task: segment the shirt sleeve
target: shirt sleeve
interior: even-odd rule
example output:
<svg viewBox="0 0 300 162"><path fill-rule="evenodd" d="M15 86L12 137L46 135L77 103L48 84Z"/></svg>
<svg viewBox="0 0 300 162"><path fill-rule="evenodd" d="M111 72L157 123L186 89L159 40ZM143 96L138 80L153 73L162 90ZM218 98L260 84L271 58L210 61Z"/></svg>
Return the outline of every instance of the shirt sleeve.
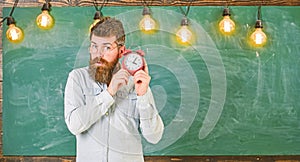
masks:
<svg viewBox="0 0 300 162"><path fill-rule="evenodd" d="M78 80L79 78L73 70L69 75L66 85L65 89L64 104L64 109L65 121L68 128L72 134L76 135L82 133L88 129L104 115L112 105L114 102L114 100L107 90L105 90L98 95L94 96L89 94L89 96L85 95L80 85Z"/></svg>
<svg viewBox="0 0 300 162"><path fill-rule="evenodd" d="M137 96L137 108L139 112L140 120L140 125L141 131L145 139L149 142L155 144L159 142L162 137L164 126L163 122L156 108L153 96L150 88L148 88L147 93L142 96Z"/></svg>

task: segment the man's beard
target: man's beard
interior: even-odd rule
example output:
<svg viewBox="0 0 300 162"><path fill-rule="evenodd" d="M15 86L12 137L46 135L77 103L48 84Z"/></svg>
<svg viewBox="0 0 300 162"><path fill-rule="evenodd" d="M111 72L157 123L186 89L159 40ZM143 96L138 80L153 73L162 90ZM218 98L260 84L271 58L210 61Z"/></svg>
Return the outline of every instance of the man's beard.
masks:
<svg viewBox="0 0 300 162"><path fill-rule="evenodd" d="M106 83L108 86L116 69L115 68L117 64L119 59L117 58L111 62L109 62L102 58L97 57L96 59L90 60L89 73L92 78L96 81L100 82L101 83ZM102 65L97 67L96 64L100 62Z"/></svg>

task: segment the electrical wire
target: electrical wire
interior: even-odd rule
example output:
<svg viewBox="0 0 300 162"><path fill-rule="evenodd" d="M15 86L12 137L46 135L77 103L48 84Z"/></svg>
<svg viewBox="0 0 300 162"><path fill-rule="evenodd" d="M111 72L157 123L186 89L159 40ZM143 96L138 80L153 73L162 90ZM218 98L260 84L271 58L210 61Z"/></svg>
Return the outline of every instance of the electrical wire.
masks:
<svg viewBox="0 0 300 162"><path fill-rule="evenodd" d="M1 17L2 18L3 18L0 22L1 25L7 18L8 17L3 17L5 18Z"/></svg>
<svg viewBox="0 0 300 162"><path fill-rule="evenodd" d="M5 18L1 17L2 18L3 18L0 22L1 25L8 17L12 17L12 15L14 11L15 7L16 8L19 1L20 0L15 0L13 7L10 12L9 16L7 17L3 17Z"/></svg>
<svg viewBox="0 0 300 162"><path fill-rule="evenodd" d="M186 11L185 12L181 6L179 7L182 14L186 17L187 17L188 13L189 13L191 4L193 1L194 0L190 0Z"/></svg>
<svg viewBox="0 0 300 162"><path fill-rule="evenodd" d="M103 0L103 1L100 8L98 8L99 4L98 4L97 0L94 0L94 6L96 10L97 11L101 11L104 6L105 2L106 2L107 4L108 0Z"/></svg>
<svg viewBox="0 0 300 162"><path fill-rule="evenodd" d="M20 0L16 0L11 11L9 15L11 17L13 13L15 8L16 8L19 1Z"/></svg>
<svg viewBox="0 0 300 162"><path fill-rule="evenodd" d="M261 6L258 7L257 19L260 20L261 20Z"/></svg>

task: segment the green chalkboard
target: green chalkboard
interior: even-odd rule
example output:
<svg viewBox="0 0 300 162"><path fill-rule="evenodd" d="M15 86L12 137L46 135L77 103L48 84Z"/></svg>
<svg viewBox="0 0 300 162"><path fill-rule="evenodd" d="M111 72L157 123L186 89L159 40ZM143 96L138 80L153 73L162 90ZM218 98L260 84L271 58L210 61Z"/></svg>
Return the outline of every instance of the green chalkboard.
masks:
<svg viewBox="0 0 300 162"><path fill-rule="evenodd" d="M179 45L174 38L182 17L180 9L176 7L151 7L154 17L159 23L160 28L156 33L149 35L141 32L137 25L142 16L143 7L104 7L103 14L117 17L123 22L127 34L126 47L133 49L141 49L145 51L147 60L152 78L151 86L157 106L165 125L165 131L162 139L158 144L153 145L143 141L145 155L174 155L178 156L191 155L300 155L300 103L299 99L300 87L300 7L262 7L262 18L264 25L264 30L268 37L268 42L264 48L256 48L249 45L247 40L256 20L257 7L251 6L241 6L231 7L232 18L236 23L236 32L231 36L224 36L218 30L217 26L222 17L223 7L200 7L192 6L189 13L190 26L196 39L190 46ZM25 40L19 44L12 44L3 36L3 155L75 155L75 137L69 133L64 122L63 109L64 88L68 74L72 69L88 65L89 56L88 51L88 29L95 11L94 7L53 7L52 14L56 21L55 27L48 31L41 31L35 24L35 19L41 8L17 8L14 13L17 24L25 31ZM11 8L3 8L3 16L9 14ZM7 31L7 26L3 25L3 31Z"/></svg>

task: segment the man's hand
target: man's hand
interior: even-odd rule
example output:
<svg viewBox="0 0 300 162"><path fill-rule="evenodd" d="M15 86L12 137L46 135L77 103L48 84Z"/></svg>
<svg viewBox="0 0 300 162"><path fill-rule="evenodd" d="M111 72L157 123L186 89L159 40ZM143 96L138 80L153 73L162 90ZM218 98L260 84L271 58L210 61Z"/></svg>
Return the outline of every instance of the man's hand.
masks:
<svg viewBox="0 0 300 162"><path fill-rule="evenodd" d="M116 93L122 86L127 85L128 81L130 75L129 72L123 69L121 69L116 73L114 74L108 88L107 89L111 96L114 96Z"/></svg>
<svg viewBox="0 0 300 162"><path fill-rule="evenodd" d="M149 85L151 78L149 75L148 70L148 68L145 60L145 66L144 70L140 70L135 73L134 75L134 79L135 89L138 96L142 96L146 93L149 86Z"/></svg>

